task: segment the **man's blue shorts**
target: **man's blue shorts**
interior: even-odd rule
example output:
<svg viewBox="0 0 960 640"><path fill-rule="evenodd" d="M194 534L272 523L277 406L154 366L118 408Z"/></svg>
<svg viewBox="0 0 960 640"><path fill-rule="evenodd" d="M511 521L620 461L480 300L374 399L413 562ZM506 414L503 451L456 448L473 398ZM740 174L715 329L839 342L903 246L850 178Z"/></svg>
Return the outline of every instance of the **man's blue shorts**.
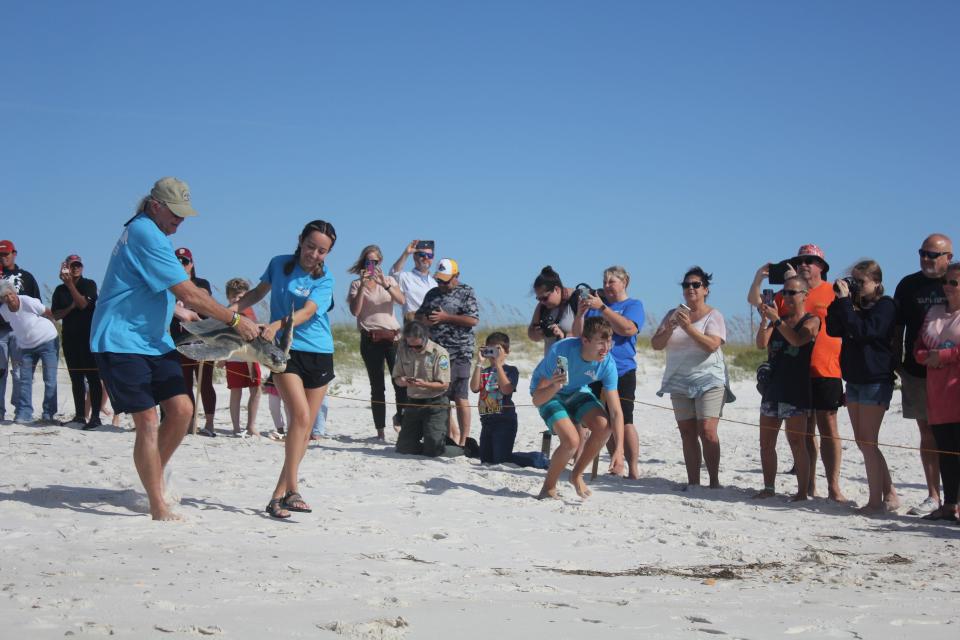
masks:
<svg viewBox="0 0 960 640"><path fill-rule="evenodd" d="M103 381L115 412L134 413L153 408L162 401L187 392L178 352L174 350L160 356L107 352L94 354L100 376Z"/></svg>
<svg viewBox="0 0 960 640"><path fill-rule="evenodd" d="M593 394L588 392L577 391L568 396L555 395L552 399L539 408L539 414L553 433L553 426L558 420L566 418L571 420L576 425L580 424L587 413L594 408L604 410L603 406Z"/></svg>

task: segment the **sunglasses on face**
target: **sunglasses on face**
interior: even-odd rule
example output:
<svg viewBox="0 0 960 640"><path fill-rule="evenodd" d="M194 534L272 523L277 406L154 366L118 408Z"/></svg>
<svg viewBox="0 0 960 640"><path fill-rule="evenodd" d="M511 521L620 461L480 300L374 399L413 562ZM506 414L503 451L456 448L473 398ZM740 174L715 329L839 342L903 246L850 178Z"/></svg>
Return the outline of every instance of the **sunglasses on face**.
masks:
<svg viewBox="0 0 960 640"><path fill-rule="evenodd" d="M72 268L81 268L83 267L82 263L78 262L73 262L68 265Z"/></svg>
<svg viewBox="0 0 960 640"><path fill-rule="evenodd" d="M948 286L955 288L960 286L960 281L952 279L943 278L941 281L943 285Z"/></svg>
<svg viewBox="0 0 960 640"><path fill-rule="evenodd" d="M686 290L691 288L696 289L700 289L703 285L703 283L699 281L691 281L689 282L682 282L681 285L682 289Z"/></svg>
<svg viewBox="0 0 960 640"><path fill-rule="evenodd" d="M801 294L805 293L805 291L803 290L784 289L782 292L785 296L792 297Z"/></svg>
<svg viewBox="0 0 960 640"><path fill-rule="evenodd" d="M935 260L942 256L948 255L950 252L937 252L920 249L918 252L921 258L923 258L931 260Z"/></svg>
<svg viewBox="0 0 960 640"><path fill-rule="evenodd" d="M4 252L6 253L0 253L0 258L5 258L10 256L12 254L8 252Z"/></svg>
<svg viewBox="0 0 960 640"><path fill-rule="evenodd" d="M420 252L415 252L415 257L423 259L433 259L433 256L434 257L432 253Z"/></svg>
<svg viewBox="0 0 960 640"><path fill-rule="evenodd" d="M541 303L546 301L552 295L553 291L552 289L551 291L546 293L542 294L535 295L536 300Z"/></svg>
<svg viewBox="0 0 960 640"><path fill-rule="evenodd" d="M181 264L185 266L191 264L191 260L188 258L184 257L180 257L179 260Z"/></svg>
<svg viewBox="0 0 960 640"><path fill-rule="evenodd" d="M408 343L407 346L409 348L418 351L423 349L424 345L423 344L413 345Z"/></svg>
<svg viewBox="0 0 960 640"><path fill-rule="evenodd" d="M796 265L811 265L818 264L822 261L818 258L810 256L806 256L795 259L793 262Z"/></svg>

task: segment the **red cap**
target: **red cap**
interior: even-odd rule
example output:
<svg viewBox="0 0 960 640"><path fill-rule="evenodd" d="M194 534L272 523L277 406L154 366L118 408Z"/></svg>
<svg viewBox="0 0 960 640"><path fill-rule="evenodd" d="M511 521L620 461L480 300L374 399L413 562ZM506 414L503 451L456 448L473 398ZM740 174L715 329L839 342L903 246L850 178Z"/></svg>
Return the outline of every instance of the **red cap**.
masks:
<svg viewBox="0 0 960 640"><path fill-rule="evenodd" d="M14 243L9 240L2 240L0 243L0 253L16 253L16 249Z"/></svg>
<svg viewBox="0 0 960 640"><path fill-rule="evenodd" d="M185 257L193 263L193 259L191 251L188 248L183 247L176 249L175 254L177 258Z"/></svg>
<svg viewBox="0 0 960 640"><path fill-rule="evenodd" d="M66 258L64 262L68 265L70 265L75 262L82 264L82 260L80 256L75 254L71 254Z"/></svg>

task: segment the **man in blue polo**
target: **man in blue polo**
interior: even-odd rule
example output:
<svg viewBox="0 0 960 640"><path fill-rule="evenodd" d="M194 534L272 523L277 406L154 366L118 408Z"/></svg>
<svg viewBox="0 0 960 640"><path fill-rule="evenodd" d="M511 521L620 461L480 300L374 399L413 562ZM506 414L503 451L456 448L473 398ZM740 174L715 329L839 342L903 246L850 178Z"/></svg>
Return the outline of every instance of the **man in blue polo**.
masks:
<svg viewBox="0 0 960 640"><path fill-rule="evenodd" d="M133 218L127 223L112 253L92 322L90 345L115 411L132 414L136 429L134 462L149 499L151 514L154 520L178 520L165 501L163 491L163 470L184 436L194 408L187 394L178 356L167 328L172 318L176 299L200 314L218 319L231 326L246 340L253 340L260 331L253 321L221 306L205 291L193 284L176 258L169 236L173 235L185 218L198 215L191 205L189 187L177 178L167 177L156 182L149 195L142 199ZM157 421L156 404L163 409L163 421Z"/></svg>

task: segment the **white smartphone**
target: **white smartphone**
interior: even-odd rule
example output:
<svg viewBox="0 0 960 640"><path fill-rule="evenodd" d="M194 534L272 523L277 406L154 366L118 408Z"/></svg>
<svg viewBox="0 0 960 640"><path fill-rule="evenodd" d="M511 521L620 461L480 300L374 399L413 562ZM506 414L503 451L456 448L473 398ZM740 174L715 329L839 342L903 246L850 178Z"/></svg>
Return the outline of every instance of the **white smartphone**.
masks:
<svg viewBox="0 0 960 640"><path fill-rule="evenodd" d="M682 303L679 306L679 308L683 309L689 313L691 310L686 304Z"/></svg>
<svg viewBox="0 0 960 640"><path fill-rule="evenodd" d="M556 367L556 373L562 374L564 378L567 378L568 372L568 360L566 356L559 355L561 356L557 356Z"/></svg>

